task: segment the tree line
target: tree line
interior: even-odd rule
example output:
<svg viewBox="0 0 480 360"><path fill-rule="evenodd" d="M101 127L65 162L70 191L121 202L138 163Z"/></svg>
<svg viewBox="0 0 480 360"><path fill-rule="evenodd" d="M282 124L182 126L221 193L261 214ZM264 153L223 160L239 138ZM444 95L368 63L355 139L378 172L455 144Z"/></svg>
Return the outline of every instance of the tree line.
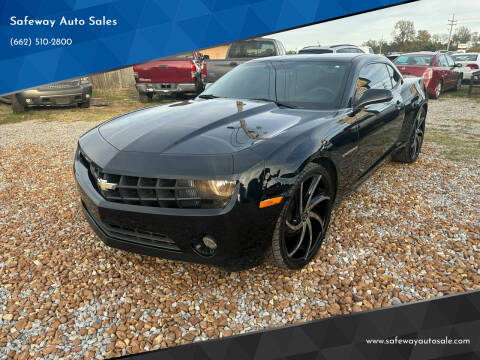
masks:
<svg viewBox="0 0 480 360"><path fill-rule="evenodd" d="M392 34L393 40L389 42L381 40L369 40L363 43L363 45L372 47L375 53L381 53L385 54L397 52L432 51L447 49L449 34L432 34L426 30L416 30L413 22L409 20L400 20L395 25ZM459 26L452 35L449 50L457 50L458 45L465 43L469 45L468 51L480 51L480 34L477 32L472 32L467 26Z"/></svg>

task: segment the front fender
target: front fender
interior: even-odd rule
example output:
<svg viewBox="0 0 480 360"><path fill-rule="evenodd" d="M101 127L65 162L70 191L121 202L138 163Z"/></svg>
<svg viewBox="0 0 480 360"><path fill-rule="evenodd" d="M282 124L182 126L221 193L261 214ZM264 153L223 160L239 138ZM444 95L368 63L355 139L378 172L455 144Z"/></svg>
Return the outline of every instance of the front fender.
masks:
<svg viewBox="0 0 480 360"><path fill-rule="evenodd" d="M411 134L412 125L418 113L419 109L423 106L428 107L428 93L423 78L415 78L405 78L405 82L402 86L402 97L405 104L405 117L399 137L399 141L402 143L407 143Z"/></svg>
<svg viewBox="0 0 480 360"><path fill-rule="evenodd" d="M353 177L347 173L355 168L352 162L355 157L345 157L344 154L355 148L358 137L357 132L353 124L353 119L343 115L341 118L335 118L316 127L312 127L300 134L296 134L285 143L277 148L266 158L265 163L264 195L266 198L278 196L289 196L289 190L296 180L298 175L308 163L313 162L321 163L329 169L337 186L337 193L344 194L350 184L348 180Z"/></svg>

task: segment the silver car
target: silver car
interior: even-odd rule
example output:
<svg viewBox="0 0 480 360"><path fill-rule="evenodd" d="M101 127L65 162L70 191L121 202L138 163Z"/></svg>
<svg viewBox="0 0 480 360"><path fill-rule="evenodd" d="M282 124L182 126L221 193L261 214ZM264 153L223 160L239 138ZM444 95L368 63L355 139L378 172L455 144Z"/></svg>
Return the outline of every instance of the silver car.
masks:
<svg viewBox="0 0 480 360"><path fill-rule="evenodd" d="M298 51L298 54L317 54L338 53L366 53L359 47L354 45L344 44L339 45L325 46L308 46Z"/></svg>
<svg viewBox="0 0 480 360"><path fill-rule="evenodd" d="M463 72L463 80L470 80L472 73L476 72L480 70L480 53L475 53L459 53L451 55L451 56L456 63L463 65L457 70Z"/></svg>

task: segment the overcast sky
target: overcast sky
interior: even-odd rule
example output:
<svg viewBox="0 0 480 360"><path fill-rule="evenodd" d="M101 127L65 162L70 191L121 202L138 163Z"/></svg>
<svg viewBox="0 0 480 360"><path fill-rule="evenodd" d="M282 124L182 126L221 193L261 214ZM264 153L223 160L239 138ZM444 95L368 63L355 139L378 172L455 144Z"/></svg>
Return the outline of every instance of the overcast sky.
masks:
<svg viewBox="0 0 480 360"><path fill-rule="evenodd" d="M400 5L381 10L297 29L275 34L268 36L282 41L287 50L296 50L305 46L321 44L326 45L344 43L360 45L370 39L379 41L382 37L386 41L390 41L395 23L400 19L413 21L416 30L427 30L431 33L448 34L448 20L452 18L452 14L455 13L455 19L459 19L457 27L464 25L475 31L480 32L480 0L420 0L420 1L408 4Z"/></svg>

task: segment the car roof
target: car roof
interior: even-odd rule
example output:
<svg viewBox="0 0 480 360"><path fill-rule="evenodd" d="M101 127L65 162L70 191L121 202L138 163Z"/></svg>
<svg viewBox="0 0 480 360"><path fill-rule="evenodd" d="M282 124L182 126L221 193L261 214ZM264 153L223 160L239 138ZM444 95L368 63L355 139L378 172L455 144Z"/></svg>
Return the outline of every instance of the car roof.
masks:
<svg viewBox="0 0 480 360"><path fill-rule="evenodd" d="M401 55L430 55L435 56L433 55L438 55L443 54L439 52L425 51L419 51L421 52L416 52L404 53L398 54Z"/></svg>
<svg viewBox="0 0 480 360"><path fill-rule="evenodd" d="M341 44L339 45L321 46L315 46L317 45L311 46L307 46L299 50L310 49L334 49L344 47L351 47L360 48L359 46L346 44Z"/></svg>
<svg viewBox="0 0 480 360"><path fill-rule="evenodd" d="M339 47L357 47L356 45L348 44L336 44L338 45L334 45L328 46L332 48Z"/></svg>
<svg viewBox="0 0 480 360"><path fill-rule="evenodd" d="M324 61L335 60L341 62L350 62L354 60L359 58L372 59L378 59L384 61L386 59L384 56L375 54L357 53L330 53L326 54L305 54L287 55L267 57L260 58L248 61L249 63L253 62L276 61L288 62L293 61L306 61L319 60Z"/></svg>
<svg viewBox="0 0 480 360"><path fill-rule="evenodd" d="M261 41L265 40L272 41L276 41L276 40L272 38L257 37L255 38L251 38L239 40L233 41L236 42L240 42L257 41Z"/></svg>
<svg viewBox="0 0 480 360"><path fill-rule="evenodd" d="M305 47L299 50L312 49L329 49L331 50L332 48L328 46L309 46Z"/></svg>

